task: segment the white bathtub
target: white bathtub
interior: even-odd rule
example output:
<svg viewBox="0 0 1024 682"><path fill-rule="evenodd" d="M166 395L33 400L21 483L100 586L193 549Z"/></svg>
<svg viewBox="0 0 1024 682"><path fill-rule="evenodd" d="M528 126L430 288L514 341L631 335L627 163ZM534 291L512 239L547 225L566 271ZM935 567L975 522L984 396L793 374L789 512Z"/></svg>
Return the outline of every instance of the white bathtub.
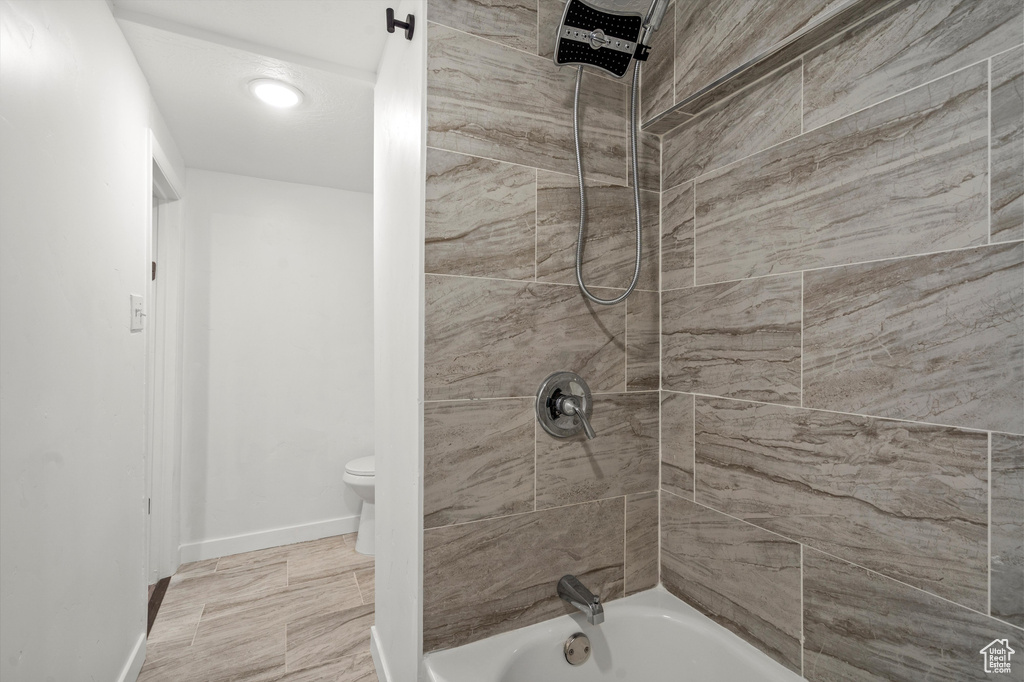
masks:
<svg viewBox="0 0 1024 682"><path fill-rule="evenodd" d="M746 642L659 587L639 594L605 604L605 622L598 626L591 626L581 614L568 615L449 650L428 654L424 660L430 682L620 682L794 682L802 679ZM592 656L585 664L573 667L566 662L563 652L564 641L572 634L581 631L591 639Z"/></svg>

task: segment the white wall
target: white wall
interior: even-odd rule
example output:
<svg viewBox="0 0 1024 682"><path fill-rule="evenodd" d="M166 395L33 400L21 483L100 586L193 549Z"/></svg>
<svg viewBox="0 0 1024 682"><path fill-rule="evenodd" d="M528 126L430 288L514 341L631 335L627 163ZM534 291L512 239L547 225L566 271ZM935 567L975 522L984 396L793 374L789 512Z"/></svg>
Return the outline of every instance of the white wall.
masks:
<svg viewBox="0 0 1024 682"><path fill-rule="evenodd" d="M0 1L0 361L0 678L6 681L133 679L144 657L146 605L144 521L144 334L129 334L129 293L146 293L147 213L151 194L148 126L160 117L152 111L148 87L104 1L54 2ZM173 142L163 139L160 144L174 156Z"/></svg>
<svg viewBox="0 0 1024 682"><path fill-rule="evenodd" d="M368 194L189 169L186 173L186 254L182 492L182 562L355 530L360 501L342 481L346 461L373 453L373 312L372 197Z"/></svg>
<svg viewBox="0 0 1024 682"><path fill-rule="evenodd" d="M379 68L375 91L374 214L375 375L377 388L376 433L377 458L376 573L376 608L372 650L382 682L411 682L419 677L422 654L422 489L423 449L424 222L426 131L426 1L406 0L396 7L396 16L416 15L415 39L407 42L400 31L388 40Z"/></svg>

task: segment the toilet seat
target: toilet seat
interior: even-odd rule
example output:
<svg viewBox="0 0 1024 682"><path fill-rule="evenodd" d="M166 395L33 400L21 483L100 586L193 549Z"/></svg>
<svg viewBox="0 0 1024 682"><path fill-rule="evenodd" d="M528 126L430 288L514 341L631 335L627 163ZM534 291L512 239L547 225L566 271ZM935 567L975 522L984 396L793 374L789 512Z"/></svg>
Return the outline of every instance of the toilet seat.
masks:
<svg viewBox="0 0 1024 682"><path fill-rule="evenodd" d="M374 456L368 456L355 459L347 463L345 467L345 472L352 476L358 476L371 477L375 475Z"/></svg>

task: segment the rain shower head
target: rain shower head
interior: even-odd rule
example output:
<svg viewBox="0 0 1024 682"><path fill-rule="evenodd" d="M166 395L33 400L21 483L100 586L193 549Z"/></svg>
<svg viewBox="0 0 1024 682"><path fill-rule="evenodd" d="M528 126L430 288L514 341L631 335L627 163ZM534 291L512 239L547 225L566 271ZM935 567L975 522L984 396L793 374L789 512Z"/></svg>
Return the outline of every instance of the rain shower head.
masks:
<svg viewBox="0 0 1024 682"><path fill-rule="evenodd" d="M634 55L639 59L646 59L647 47L640 44L640 36L644 22L644 16L635 12L621 12L598 9L580 0L569 0L566 5L556 38L554 60L557 65L589 65L602 69L618 78L624 76Z"/></svg>

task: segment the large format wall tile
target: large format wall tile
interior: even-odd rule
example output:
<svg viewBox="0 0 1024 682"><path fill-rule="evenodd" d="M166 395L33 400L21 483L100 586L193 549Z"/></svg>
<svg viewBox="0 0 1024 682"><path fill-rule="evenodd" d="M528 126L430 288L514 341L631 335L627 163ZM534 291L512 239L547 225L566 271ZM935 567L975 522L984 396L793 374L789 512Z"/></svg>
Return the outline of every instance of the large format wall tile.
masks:
<svg viewBox="0 0 1024 682"><path fill-rule="evenodd" d="M799 673L801 664L800 643L801 628L800 607L800 546L781 537L667 493L663 493L661 507L662 582L668 590L791 669Z"/></svg>
<svg viewBox="0 0 1024 682"><path fill-rule="evenodd" d="M625 594L632 594L655 587L658 583L659 569L659 496L657 491L629 495L626 499L626 527L624 571Z"/></svg>
<svg viewBox="0 0 1024 682"><path fill-rule="evenodd" d="M700 2L683 1L675 2L676 61L675 72L676 82L675 95L677 103L736 69L811 23L831 6L839 4L836 0L775 0L771 2L737 2L733 0L711 0Z"/></svg>
<svg viewBox="0 0 1024 682"><path fill-rule="evenodd" d="M671 108L674 103L675 27L675 9L671 5L666 12L660 27L651 40L651 53L648 61L644 63L641 73L641 120L645 122Z"/></svg>
<svg viewBox="0 0 1024 682"><path fill-rule="evenodd" d="M1019 242L806 273L804 299L804 406L1017 433L1024 432L1024 275L1024 247Z"/></svg>
<svg viewBox="0 0 1024 682"><path fill-rule="evenodd" d="M658 445L659 396L657 392L626 394L607 394L595 396L591 422L599 437L590 441L581 433L566 439L555 438L541 429L537 429L537 505L540 509L653 490L657 489L659 460Z"/></svg>
<svg viewBox="0 0 1024 682"><path fill-rule="evenodd" d="M809 130L979 61L1024 42L1024 23L1021 0L985 0L981 2L958 0L921 0L900 3L879 16L814 50L805 57L804 114L805 129Z"/></svg>
<svg viewBox="0 0 1024 682"><path fill-rule="evenodd" d="M982 63L784 143L702 178L696 188L696 243L698 284L969 246L988 241L987 64Z"/></svg>
<svg viewBox="0 0 1024 682"><path fill-rule="evenodd" d="M625 312L622 307L589 306L575 286L515 282L427 275L426 282L424 369L425 400L534 396L543 378L561 369L577 372L598 392L623 391L625 380L624 334Z"/></svg>
<svg viewBox="0 0 1024 682"><path fill-rule="evenodd" d="M1008 638L1010 646L1018 652L1024 650L1024 637L1021 632L985 616L867 570L806 548L803 556L804 675L811 682L843 682L851 680L885 682L963 682L999 678L1019 681L1024 679L1024 667L1012 658L1014 675L985 675L980 650L994 640Z"/></svg>
<svg viewBox="0 0 1024 682"><path fill-rule="evenodd" d="M798 60L758 82L738 95L710 108L694 119L664 136L663 145L664 186L670 188L801 134L801 64Z"/></svg>
<svg viewBox="0 0 1024 682"><path fill-rule="evenodd" d="M428 403L424 404L424 526L428 528L534 510L535 411L533 398L516 398L495 400Z"/></svg>
<svg viewBox="0 0 1024 682"><path fill-rule="evenodd" d="M501 0L497 3L493 0L430 0L430 20L434 22L501 43L517 49L533 52L537 44L538 24L537 0Z"/></svg>
<svg viewBox="0 0 1024 682"><path fill-rule="evenodd" d="M583 269L584 279L588 287L613 287L625 290L630 283L634 272L636 234L633 190L629 187L586 181L587 218L585 229ZM579 186L576 176L539 171L537 187L537 278L541 281L576 284L575 267L580 215ZM641 272L637 288L656 291L658 287L659 194L641 190L642 227L642 247ZM622 292L594 292L606 298Z"/></svg>
<svg viewBox="0 0 1024 682"><path fill-rule="evenodd" d="M696 410L696 501L772 531L849 560L983 612L987 597L987 435L980 432L736 401L697 398Z"/></svg>
<svg viewBox="0 0 1024 682"><path fill-rule="evenodd" d="M576 172L572 127L572 105L575 71L557 68L552 61L432 23L428 35L427 143L433 147L571 174ZM588 178L625 184L628 118L628 86L609 78L587 73L584 78L581 99L581 143Z"/></svg>
<svg viewBox="0 0 1024 682"><path fill-rule="evenodd" d="M1019 627L1024 627L1024 437L999 434L992 434L991 489L991 615L1010 622Z"/></svg>
<svg viewBox="0 0 1024 682"><path fill-rule="evenodd" d="M626 300L626 331L627 347L626 386L628 391L658 390L660 382L660 295L656 292L635 290Z"/></svg>
<svg viewBox="0 0 1024 682"><path fill-rule="evenodd" d="M533 279L535 274L536 173L534 169L428 148L427 163L425 217L425 271L429 273L467 275L514 279Z"/></svg>
<svg viewBox="0 0 1024 682"><path fill-rule="evenodd" d="M693 183L688 182L663 192L662 197L661 272L662 291L694 286L694 222Z"/></svg>
<svg viewBox="0 0 1024 682"><path fill-rule="evenodd" d="M801 313L801 275L778 276L670 291L662 293L662 385L665 389L788 404L800 404Z"/></svg>
<svg viewBox="0 0 1024 682"><path fill-rule="evenodd" d="M692 500L693 494L694 470L694 396L663 391L661 405L661 489Z"/></svg>
<svg viewBox="0 0 1024 682"><path fill-rule="evenodd" d="M992 205L991 232L993 242L1024 239L1024 45L992 58L991 109L992 128L991 151L991 201Z"/></svg>
<svg viewBox="0 0 1024 682"><path fill-rule="evenodd" d="M424 532L423 580L424 594L423 612L424 652L448 648L569 613L569 607L556 596L556 581L567 573L575 574L604 601L623 595L624 519L624 498L596 502L428 530Z"/></svg>

